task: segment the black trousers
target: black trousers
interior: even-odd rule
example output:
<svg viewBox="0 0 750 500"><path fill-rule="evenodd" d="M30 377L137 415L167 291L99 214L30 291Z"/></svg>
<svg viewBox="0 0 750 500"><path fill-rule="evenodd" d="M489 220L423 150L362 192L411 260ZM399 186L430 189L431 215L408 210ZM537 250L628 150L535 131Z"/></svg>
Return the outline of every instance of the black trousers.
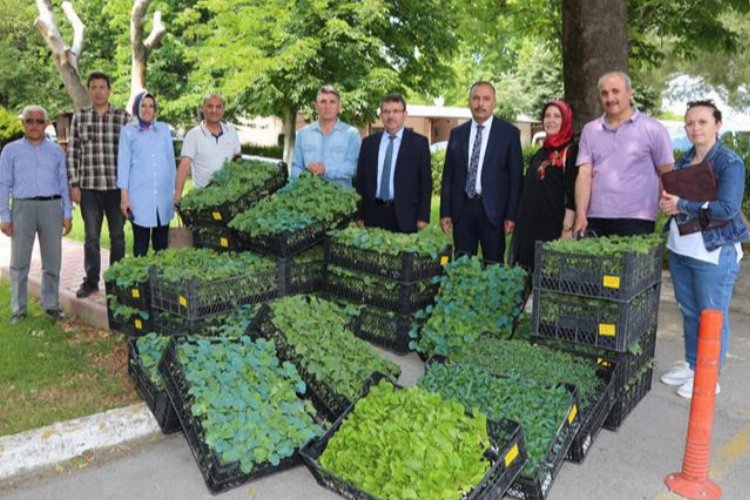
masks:
<svg viewBox="0 0 750 500"><path fill-rule="evenodd" d="M653 233L655 228L655 222L641 219L616 219L594 218L588 218L588 231L592 231L598 236L610 236L614 235L625 236L629 236L647 234Z"/></svg>
<svg viewBox="0 0 750 500"><path fill-rule="evenodd" d="M493 225L486 216L481 197L477 195L474 199L465 198L459 217L453 221L453 235L455 251L459 254L477 255L478 247L481 243L483 260L499 263L504 263L505 243L504 227Z"/></svg>
<svg viewBox="0 0 750 500"><path fill-rule="evenodd" d="M395 213L395 208L392 202L389 204L375 204L368 210L365 219L365 227L375 227L385 229L394 232L400 232Z"/></svg>
<svg viewBox="0 0 750 500"><path fill-rule="evenodd" d="M120 209L120 189L100 190L82 189L80 205L85 233L84 256L84 264L87 282L92 285L98 285L101 270L100 243L100 238L103 220L106 215L109 232L110 242L110 265L122 259L125 253L124 227L125 219Z"/></svg>
<svg viewBox="0 0 750 500"><path fill-rule="evenodd" d="M169 240L169 225L162 225L157 212L157 227L144 227L131 222L134 240L133 245L133 253L135 257L141 257L147 255L150 242L154 251L160 251L168 248Z"/></svg>

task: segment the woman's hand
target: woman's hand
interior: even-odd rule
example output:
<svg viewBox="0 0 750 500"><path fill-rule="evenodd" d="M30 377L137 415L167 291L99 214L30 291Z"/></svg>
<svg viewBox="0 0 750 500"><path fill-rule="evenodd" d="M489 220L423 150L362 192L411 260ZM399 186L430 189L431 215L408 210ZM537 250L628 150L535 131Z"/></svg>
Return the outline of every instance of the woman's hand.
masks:
<svg viewBox="0 0 750 500"><path fill-rule="evenodd" d="M678 207L678 203L680 199L678 196L668 194L666 191L662 190L662 193L659 202L659 208L666 214L671 216L676 215L681 212Z"/></svg>

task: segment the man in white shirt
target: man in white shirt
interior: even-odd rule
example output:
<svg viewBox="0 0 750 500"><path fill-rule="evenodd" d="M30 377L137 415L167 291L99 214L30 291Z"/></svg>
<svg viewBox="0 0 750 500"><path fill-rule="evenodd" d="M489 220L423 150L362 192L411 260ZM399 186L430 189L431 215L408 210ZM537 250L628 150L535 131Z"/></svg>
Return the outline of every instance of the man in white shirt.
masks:
<svg viewBox="0 0 750 500"><path fill-rule="evenodd" d="M210 182L212 174L221 168L226 161L239 157L241 153L239 138L234 128L221 122L225 109L222 97L214 93L204 98L202 106L203 121L187 133L182 146L180 163L178 168L174 201L175 206L179 203L187 175L191 172L195 188L203 188Z"/></svg>

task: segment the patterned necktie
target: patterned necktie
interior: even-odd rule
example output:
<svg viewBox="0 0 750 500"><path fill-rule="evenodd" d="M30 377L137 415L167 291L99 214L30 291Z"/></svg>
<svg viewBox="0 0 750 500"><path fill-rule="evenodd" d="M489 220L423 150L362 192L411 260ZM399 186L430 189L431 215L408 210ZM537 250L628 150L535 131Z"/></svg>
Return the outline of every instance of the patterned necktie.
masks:
<svg viewBox="0 0 750 500"><path fill-rule="evenodd" d="M484 127L483 125L477 125L477 128L472 150L470 159L465 188L466 195L470 198L474 198L476 195L476 185L482 141L482 131Z"/></svg>
<svg viewBox="0 0 750 500"><path fill-rule="evenodd" d="M386 200L392 200L393 198L390 187L391 169L393 150L393 144L396 137L395 135L388 135L389 141L386 151L381 177L379 193L380 193L379 199Z"/></svg>

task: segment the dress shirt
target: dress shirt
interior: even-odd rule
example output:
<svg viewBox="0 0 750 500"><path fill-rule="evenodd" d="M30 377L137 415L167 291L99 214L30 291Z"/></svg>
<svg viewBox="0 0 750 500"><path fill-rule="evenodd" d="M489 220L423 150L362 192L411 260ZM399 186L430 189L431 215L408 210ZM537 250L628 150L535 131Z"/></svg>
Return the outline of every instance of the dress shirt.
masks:
<svg viewBox="0 0 750 500"><path fill-rule="evenodd" d="M390 169L389 190L395 199L394 180L396 162L403 136L404 129L403 127L397 131L393 140L393 146ZM389 136L391 135L384 129L379 146L378 161L377 192L380 189L385 157L387 148L390 141ZM382 196L382 193L376 192L379 198Z"/></svg>
<svg viewBox="0 0 750 500"><path fill-rule="evenodd" d="M135 124L127 125L121 132L118 160L118 169L117 186L128 190L128 196L135 223L143 227L156 227L158 211L160 225L168 225L173 215L173 202L176 173L176 167L172 140L168 126L161 122L154 122L149 128L143 128Z"/></svg>
<svg viewBox="0 0 750 500"><path fill-rule="evenodd" d="M212 174L221 168L226 161L230 161L241 152L240 141L234 128L221 123L221 133L217 136L213 135L208 129L203 122L198 126L193 128L186 134L180 155L191 159L191 167L193 182L196 188L204 187L210 182Z"/></svg>
<svg viewBox="0 0 750 500"><path fill-rule="evenodd" d="M297 133L291 173L292 177L297 178L310 164L320 162L325 165L325 172L321 178L342 187L352 188L352 179L356 174L357 163L361 142L361 138L357 129L337 119L336 124L328 134L324 134L317 121L303 128Z"/></svg>
<svg viewBox="0 0 750 500"><path fill-rule="evenodd" d="M481 181L484 159L493 120L492 116L484 122L480 124L484 127L482 131L482 140L479 158L476 181L476 194L480 195L482 191ZM467 165L470 169L471 154L473 150L477 127L479 123L472 119L469 141Z"/></svg>
<svg viewBox="0 0 750 500"><path fill-rule="evenodd" d="M126 111L110 106L108 111L101 116L91 107L85 108L74 113L71 123L70 136L67 152L67 165L69 182L84 189L103 190L111 190L116 188L118 145L121 129L127 124L129 117Z"/></svg>
<svg viewBox="0 0 750 500"><path fill-rule="evenodd" d="M16 199L56 196L61 196L64 218L70 218L72 213L65 162L65 155L62 149L50 140L44 139L40 144L34 144L24 138L8 143L0 155L0 222L11 222L10 199L11 194Z"/></svg>

